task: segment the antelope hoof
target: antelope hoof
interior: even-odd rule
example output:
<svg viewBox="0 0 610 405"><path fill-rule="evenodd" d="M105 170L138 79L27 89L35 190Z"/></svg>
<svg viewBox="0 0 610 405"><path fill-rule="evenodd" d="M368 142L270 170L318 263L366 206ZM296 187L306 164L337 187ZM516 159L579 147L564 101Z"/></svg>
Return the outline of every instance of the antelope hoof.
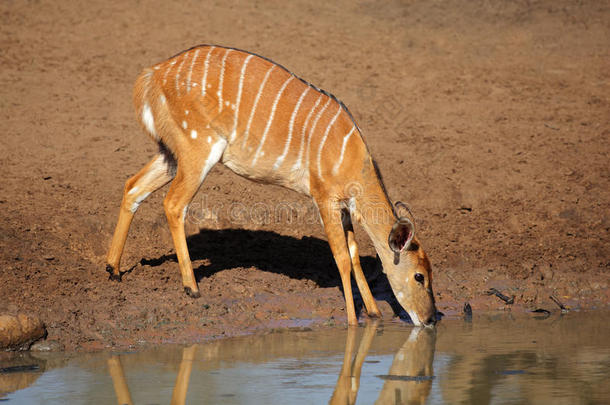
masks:
<svg viewBox="0 0 610 405"><path fill-rule="evenodd" d="M382 316L381 312L373 312L369 313L367 312L368 317L372 319L382 319Z"/></svg>
<svg viewBox="0 0 610 405"><path fill-rule="evenodd" d="M200 298L201 296L200 292L198 290L196 291L193 290L189 287L184 287L184 290L187 295L192 298Z"/></svg>
<svg viewBox="0 0 610 405"><path fill-rule="evenodd" d="M120 282L122 281L122 277L120 273L121 272L117 273L114 272L114 269L111 265L107 264L106 267L106 271L110 274L109 276L109 280L114 281Z"/></svg>

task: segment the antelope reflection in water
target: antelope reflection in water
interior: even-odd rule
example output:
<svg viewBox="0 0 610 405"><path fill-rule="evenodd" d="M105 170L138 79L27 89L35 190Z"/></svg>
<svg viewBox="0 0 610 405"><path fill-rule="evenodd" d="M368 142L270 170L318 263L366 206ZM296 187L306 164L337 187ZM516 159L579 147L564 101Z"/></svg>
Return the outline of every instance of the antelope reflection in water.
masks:
<svg viewBox="0 0 610 405"><path fill-rule="evenodd" d="M430 393L433 375L433 363L436 334L435 329L415 327L410 332L407 339L394 356L393 362L386 375L378 376L386 380L375 403L382 404L424 404ZM329 403L333 405L355 404L359 388L362 367L378 332L382 331L379 321L368 323L364 329L357 327L348 327L343 362L334 391ZM194 345L184 349L172 395L171 404L184 404L188 391L190 377L198 346ZM108 366L119 405L133 403L119 356L112 356L108 361ZM198 360L218 358L218 346L213 345L201 345ZM362 336L358 343L360 332Z"/></svg>
<svg viewBox="0 0 610 405"><path fill-rule="evenodd" d="M396 354L388 374L380 377L386 380L375 404L424 404L430 394L433 377L433 364L436 334L435 329L414 327L403 345ZM371 346L380 322L371 322L366 325L363 335L357 350L354 356L357 328L353 327L348 327L343 365L332 397L328 404L334 405L355 404L360 383L360 378L362 366Z"/></svg>
<svg viewBox="0 0 610 405"><path fill-rule="evenodd" d="M190 376L195 355L197 348L197 344L183 349L182 358L172 395L170 405L176 405L185 404L189 383ZM133 405L133 401L127 384L120 359L120 356L114 355L108 361L108 367L112 379L118 405Z"/></svg>

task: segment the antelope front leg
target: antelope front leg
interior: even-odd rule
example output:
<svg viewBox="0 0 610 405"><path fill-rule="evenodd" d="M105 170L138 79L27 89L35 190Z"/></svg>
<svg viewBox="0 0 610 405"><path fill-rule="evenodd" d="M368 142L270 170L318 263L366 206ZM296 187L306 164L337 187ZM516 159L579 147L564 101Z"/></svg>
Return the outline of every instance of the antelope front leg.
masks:
<svg viewBox="0 0 610 405"><path fill-rule="evenodd" d="M350 277L352 265L347 245L347 243L341 219L341 211L337 208L333 202L325 202L318 205L320 213L331 250L338 268L341 278L346 304L347 317L349 325L358 325L358 321L356 316L351 286L351 279Z"/></svg>
<svg viewBox="0 0 610 405"><path fill-rule="evenodd" d="M372 317L380 318L382 317L381 313L371 292L361 267L358 250L356 242L352 223L348 212L344 214L347 219L344 225L349 250L353 267L353 273L366 308L368 315Z"/></svg>

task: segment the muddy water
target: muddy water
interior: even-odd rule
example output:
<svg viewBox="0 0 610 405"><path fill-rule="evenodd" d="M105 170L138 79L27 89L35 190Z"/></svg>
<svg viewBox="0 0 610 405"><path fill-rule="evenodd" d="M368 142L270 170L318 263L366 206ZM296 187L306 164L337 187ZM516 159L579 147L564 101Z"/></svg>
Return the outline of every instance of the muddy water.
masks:
<svg viewBox="0 0 610 405"><path fill-rule="evenodd" d="M557 314L547 316L503 313L475 316L469 321L462 319L444 319L434 331L391 322L369 324L360 328L288 331L219 341L185 347L169 346L132 352L114 353L44 355L35 353L0 358L0 400L12 404L63 403L78 404L101 403L165 404L169 403L252 404L405 404L409 403L486 404L522 403L535 404L573 404L610 403L610 388L607 383L610 372L610 311Z"/></svg>

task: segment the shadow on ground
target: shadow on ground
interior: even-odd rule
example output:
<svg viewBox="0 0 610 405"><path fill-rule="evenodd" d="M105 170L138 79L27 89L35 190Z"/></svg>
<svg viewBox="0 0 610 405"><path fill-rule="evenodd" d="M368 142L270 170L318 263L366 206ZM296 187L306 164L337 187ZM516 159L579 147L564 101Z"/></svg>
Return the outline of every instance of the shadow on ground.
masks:
<svg viewBox="0 0 610 405"><path fill-rule="evenodd" d="M199 233L186 238L192 262L204 260L207 263L194 267L195 276L198 282L226 269L237 268L254 268L264 271L282 274L295 279L310 279L320 287L341 287L339 274L327 241L313 237L296 238L279 234L271 231L238 229L208 230L202 229ZM360 258L362 267L375 299L388 302L396 315L405 320L409 320L408 315L398 303L392 291L386 276L381 270L381 265L377 257L364 256ZM166 255L152 259L142 259L139 264L156 267L168 261L178 262L175 254ZM363 303L356 284L352 278L352 287L357 313L362 309Z"/></svg>

